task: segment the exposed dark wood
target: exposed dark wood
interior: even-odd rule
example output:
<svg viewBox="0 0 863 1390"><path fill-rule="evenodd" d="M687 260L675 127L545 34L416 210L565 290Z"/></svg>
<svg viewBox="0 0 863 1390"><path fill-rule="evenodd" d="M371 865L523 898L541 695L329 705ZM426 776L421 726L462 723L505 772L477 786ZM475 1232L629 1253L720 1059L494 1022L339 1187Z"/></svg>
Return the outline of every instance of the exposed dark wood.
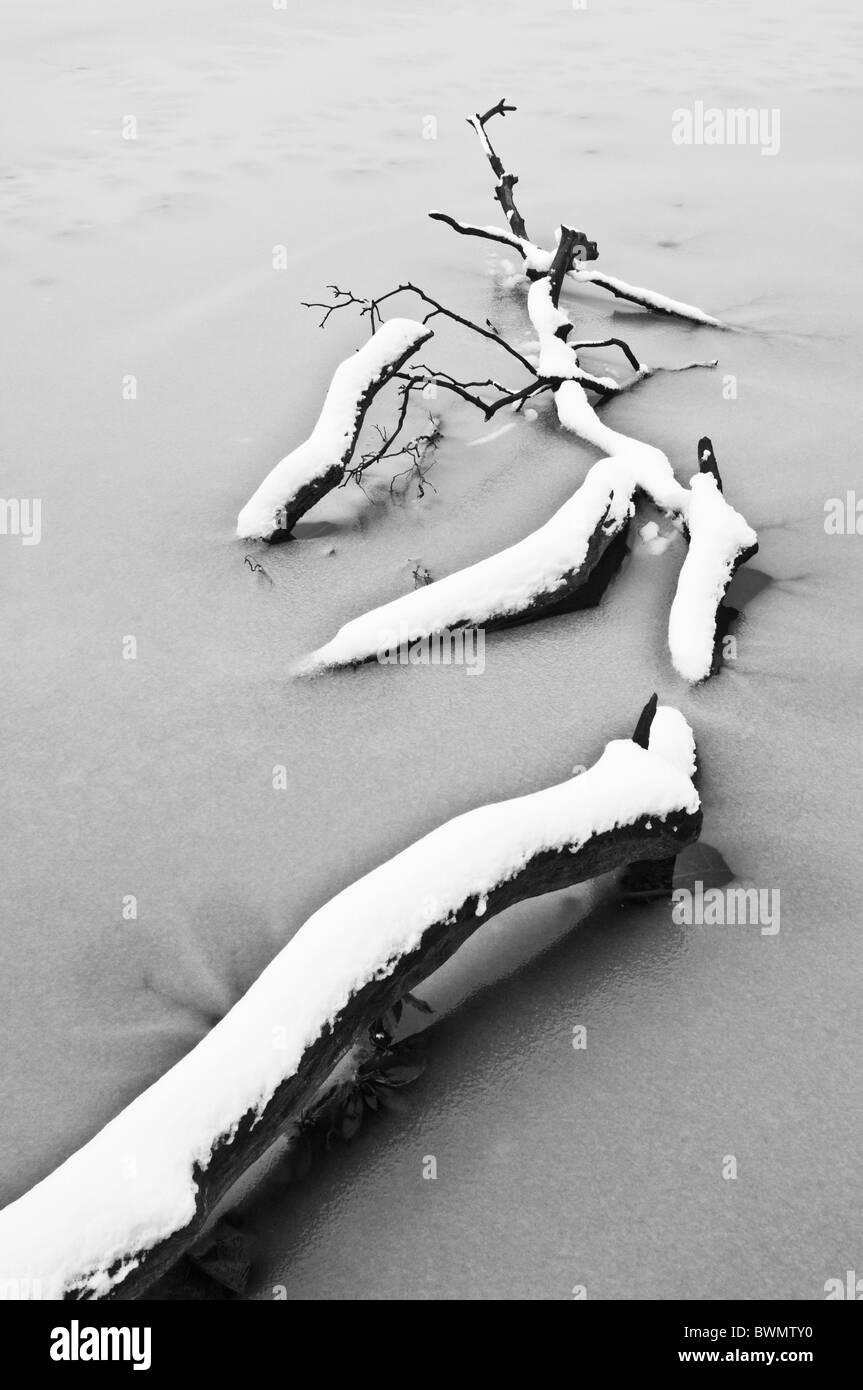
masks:
<svg viewBox="0 0 863 1390"><path fill-rule="evenodd" d="M584 561L576 569L568 571L548 590L534 597L526 607L518 612L490 618L480 625L486 630L506 629L542 619L580 611L597 606L616 575L629 551L628 538L629 522L611 532L604 530L604 519L598 525L590 539ZM478 626L465 622L462 626Z"/></svg>
<svg viewBox="0 0 863 1390"><path fill-rule="evenodd" d="M574 251L579 233L574 229L561 226L560 231L560 237L550 269L548 273L551 299L554 306L558 307L563 281L572 264ZM565 325L567 334L572 331L572 325ZM557 334L562 337L562 333Z"/></svg>
<svg viewBox="0 0 863 1390"><path fill-rule="evenodd" d="M634 862L626 867L620 881L621 896L626 901L649 901L669 897L672 890L677 855L672 855L665 859L653 858ZM633 734L633 741L646 750L649 746L650 733L658 702L658 695L654 693L642 711Z"/></svg>
<svg viewBox="0 0 863 1390"><path fill-rule="evenodd" d="M758 543L739 553L735 560L717 607L714 643L710 675L718 674L723 665L723 647L724 639L740 616L739 609L725 603L725 598L737 571L759 551Z"/></svg>
<svg viewBox="0 0 863 1390"><path fill-rule="evenodd" d="M639 861L628 866L621 877L619 886L622 900L628 902L648 902L670 897L672 891L677 855L662 859Z"/></svg>
<svg viewBox="0 0 863 1390"><path fill-rule="evenodd" d="M717 605L712 659L709 675L717 675L723 665L723 642L730 629L739 616L738 610L732 606L726 605L725 598L736 573L745 564L759 551L757 542L752 546L740 551L735 558ZM719 491L724 492L713 445L709 437L704 436L698 442L698 463L700 472L714 477ZM690 538L689 529L685 526L684 533L689 542Z"/></svg>
<svg viewBox="0 0 863 1390"><path fill-rule="evenodd" d="M497 114L504 116L507 111L515 111L517 107L506 104L505 99L504 98L483 115L478 114L467 120L477 132L489 163L498 181L495 187L495 196L501 207L508 225L516 237L527 240L527 231L524 221L514 201L513 190L518 181L517 176L506 171L502 162L492 146L485 128L486 122Z"/></svg>
<svg viewBox="0 0 863 1390"><path fill-rule="evenodd" d="M490 108L483 114L476 117L483 126L495 115L501 115L503 118L509 112L515 112L517 109L516 105L508 104L505 97L499 100L494 106Z"/></svg>
<svg viewBox="0 0 863 1390"><path fill-rule="evenodd" d="M645 750L649 747L649 736L658 705L658 694L654 693L643 708L632 736L632 740Z"/></svg>
<svg viewBox="0 0 863 1390"><path fill-rule="evenodd" d="M709 437L702 437L698 444L698 463L700 472L713 474L720 492L724 491L712 443Z"/></svg>

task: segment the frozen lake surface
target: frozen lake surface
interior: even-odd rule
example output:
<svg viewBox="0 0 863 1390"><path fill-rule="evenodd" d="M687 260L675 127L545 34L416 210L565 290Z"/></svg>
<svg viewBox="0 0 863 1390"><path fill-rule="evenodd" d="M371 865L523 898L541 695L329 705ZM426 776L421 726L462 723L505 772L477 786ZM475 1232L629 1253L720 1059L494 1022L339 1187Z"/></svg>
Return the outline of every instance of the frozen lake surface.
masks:
<svg viewBox="0 0 863 1390"><path fill-rule="evenodd" d="M2 497L42 498L41 544L0 536L4 668L1 1202L12 1200L55 1166L200 1039L315 908L357 876L454 813L558 781L631 727L651 691L682 708L698 737L705 834L743 885L781 891L781 930L676 927L667 905L620 909L608 882L524 905L489 923L425 993L439 1014L426 1075L405 1093L404 1111L373 1124L298 1187L261 1186L248 1215L257 1258L251 1296L302 1298L568 1298L578 1284L593 1298L820 1298L825 1280L860 1266L863 951L858 902L862 538L824 534L824 502L859 486L861 242L855 122L863 24L850 4L539 3L294 3L283 12L234 0L68 5L6 0L1 288L4 295ZM260 553L272 584L245 566L234 517L273 463L309 432L333 368L367 331L344 313L321 332L300 299L321 299L329 281L366 295L407 279L519 343L530 337L522 289L505 288L495 248L428 221L431 206L479 223L497 221L490 174L463 116L507 96L520 110L495 129L531 234L546 245L562 219L599 241L599 268L698 305L739 329L728 334L655 318L586 289L566 300L582 337L625 336L648 363L720 356L719 371L659 376L604 411L607 423L662 447L684 481L695 467L698 436L712 436L729 499L758 531L765 584L747 606L735 659L706 687L690 691L670 669L664 630L684 543L653 556L639 541L600 608L488 636L485 671L368 667L297 682L289 667L351 617L408 589L418 562L438 577L506 546L541 524L576 488L597 452L560 435L550 400L498 438L460 403L439 402L446 434L424 499L345 490L316 509L302 541ZM694 103L781 111L781 148L675 146L671 113ZM484 377L510 365L444 329L427 361ZM422 1181L423 1156L437 1157L438 1181ZM271 787L276 764L288 767L288 791ZM735 1155L738 1180L722 1180L722 1159ZM587 1050L572 1049L575 1024L588 1028ZM125 896L137 897L137 921L122 919Z"/></svg>

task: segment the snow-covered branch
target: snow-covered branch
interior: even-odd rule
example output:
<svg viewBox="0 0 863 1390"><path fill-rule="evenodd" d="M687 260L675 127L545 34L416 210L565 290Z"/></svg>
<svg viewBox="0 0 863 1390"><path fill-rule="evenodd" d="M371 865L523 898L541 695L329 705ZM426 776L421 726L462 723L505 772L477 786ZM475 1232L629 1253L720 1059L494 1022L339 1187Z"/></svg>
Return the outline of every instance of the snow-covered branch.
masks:
<svg viewBox="0 0 863 1390"><path fill-rule="evenodd" d="M570 320L555 301L550 275L536 280L528 293L528 311L540 344L540 374L552 365L562 381L553 395L561 425L610 456L602 462L620 465L622 479L632 478L633 458L640 480L635 483L665 511L679 516L689 541L689 551L681 571L669 618L668 645L674 667L689 683L704 681L720 665L717 653L718 611L736 569L757 553L757 535L748 524L724 499L713 447L706 437L699 442L699 470L685 490L676 482L667 456L652 446L607 427L587 399L574 345L569 345ZM633 382L651 374L651 369L640 364Z"/></svg>
<svg viewBox="0 0 863 1390"><path fill-rule="evenodd" d="M342 480L352 460L363 421L375 395L425 342L433 337L433 329L412 320L398 318L387 321L357 353L342 362L336 370L316 424L308 439L276 465L238 516L237 533L240 538L272 541L286 537L302 515Z"/></svg>
<svg viewBox="0 0 863 1390"><path fill-rule="evenodd" d="M520 900L565 887L638 861L667 859L698 838L702 816L693 776L693 734L677 710L650 706L638 725L639 739L613 740L590 770L542 791L479 808L450 820L341 892L311 917L240 1000L196 1047L47 1178L0 1212L0 1284L9 1280L43 1298L122 1298L139 1296L199 1238L209 1212L320 1089L333 1069L384 1013L442 964L486 920Z"/></svg>
<svg viewBox="0 0 863 1390"><path fill-rule="evenodd" d="M513 190L518 180L517 176L506 171L501 161L491 144L485 128L488 121L495 115L505 116L508 111L515 111L517 107L506 104L506 99L502 98L498 103L483 114L468 118L468 122L475 131L480 141L481 146L498 181L495 190L495 196L514 235L523 241L527 239L525 223L514 201Z"/></svg>
<svg viewBox="0 0 863 1390"><path fill-rule="evenodd" d="M448 225L460 234L490 240L508 246L517 251L524 259L526 254L526 243L524 239L502 231L493 226L480 226L476 224L461 222L447 214L437 210L431 210L428 215L431 219L440 221ZM535 248L538 253L541 248Z"/></svg>
<svg viewBox="0 0 863 1390"><path fill-rule="evenodd" d="M559 306L560 278L555 273L555 264L560 265L560 260L554 262L547 273L534 279L527 296L528 313L537 336L540 348L538 371L540 377L560 383L568 380L577 381L585 388L598 392L602 398L621 394L660 371L679 371L697 368L715 368L718 360L685 363L669 367L652 367L640 362L628 344L616 337L595 343L573 343L569 341L573 328L570 316ZM604 345L618 346L636 370L630 381L620 383L612 376L598 377L582 368L578 355L579 350Z"/></svg>
<svg viewBox="0 0 863 1390"><path fill-rule="evenodd" d="M725 500L711 442L705 438L699 442L699 472L690 480L688 505L685 516L689 547L680 574L669 617L668 640L674 666L685 679L693 683L706 679L720 665L720 655L717 651L718 613L735 571L758 551L757 534Z"/></svg>
<svg viewBox="0 0 863 1390"><path fill-rule="evenodd" d="M384 657L395 650L435 635L467 627L489 630L526 620L573 610L596 602L602 593L598 586L589 587L589 580L618 535L624 531L633 512L632 497L637 486L668 499L677 496L672 470L660 451L646 451L631 458L604 459L595 464L576 493L543 526L509 548L456 573L412 591L345 624L332 640L298 665L302 674ZM613 572L611 557L606 566L607 579Z"/></svg>
<svg viewBox="0 0 863 1390"><path fill-rule="evenodd" d="M570 272L571 282L581 284L593 284L606 289L613 295L658 313L689 320L703 325L721 329L727 327L720 320L706 313L697 307L648 289L631 285L616 277L588 266L574 265Z"/></svg>
<svg viewBox="0 0 863 1390"><path fill-rule="evenodd" d="M528 292L528 312L540 346L535 386L552 388L560 425L607 454L592 467L578 491L544 526L507 550L379 607L344 625L333 639L297 665L302 674L373 660L387 660L392 652L462 628L492 629L597 604L625 554L627 530L639 491L681 522L691 543L669 619L669 647L675 669L690 682L706 679L714 665L718 608L735 568L752 554L757 544L754 532L726 502L712 477L713 498L701 472L688 489L677 482L667 455L653 446L609 428L600 420L584 391L589 388L605 400L651 375L656 370L640 362L627 343L615 337L604 342L620 348L636 370L630 381L621 385L612 377L596 377L581 367L577 349L602 345L570 343L574 325L559 303L564 275L580 233L562 226L554 255L546 271L535 276ZM449 388L491 415L484 402L450 379ZM695 515L695 533L690 525L690 511ZM712 366L715 362L678 367ZM712 470L718 475L711 449Z"/></svg>
<svg viewBox="0 0 863 1390"><path fill-rule="evenodd" d="M460 234L498 241L515 249L525 262L525 272L529 279L548 273L554 254L528 240L524 221L513 200L513 189L518 180L516 176L505 171L502 161L490 144L484 125L493 115L517 110L503 99L482 116L467 117L468 122L477 134L484 152L498 181L494 191L508 224L508 235L494 228L461 221L439 210L431 210L428 217L447 224ZM585 263L598 259L598 245L579 232L571 246L571 252L564 270L571 283L592 284L607 290L615 296L656 312L681 318L707 326L725 328L722 322L696 307L651 290L631 285L623 280L590 267Z"/></svg>
<svg viewBox="0 0 863 1390"><path fill-rule="evenodd" d="M599 420L579 381L565 380L554 394L562 425L609 454L593 465L579 489L542 527L507 549L458 572L414 590L345 624L332 640L298 664L298 673L307 674L376 659L384 661L396 650L463 628L497 629L519 622L573 611L597 604L625 554L626 535L639 492L647 496L663 511L681 522L690 542L669 618L668 642L674 668L690 683L706 679L714 668L718 608L735 570L757 551L757 537L741 516L725 501L712 470L697 473L687 488L678 482L666 454L655 447L611 429ZM702 440L699 457L706 464L706 448L715 467L710 441Z"/></svg>

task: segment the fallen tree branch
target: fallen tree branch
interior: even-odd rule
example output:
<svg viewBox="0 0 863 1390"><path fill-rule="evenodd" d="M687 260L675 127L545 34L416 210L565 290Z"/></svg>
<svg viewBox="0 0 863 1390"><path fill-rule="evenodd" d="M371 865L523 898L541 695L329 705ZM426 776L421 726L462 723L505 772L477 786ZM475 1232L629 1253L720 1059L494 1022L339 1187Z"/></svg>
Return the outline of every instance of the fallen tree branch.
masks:
<svg viewBox="0 0 863 1390"><path fill-rule="evenodd" d="M556 404L561 385L568 381L578 382L583 388L598 392L603 399L621 394L660 371L682 371L697 368L715 368L717 360L685 363L667 367L652 367L640 362L628 344L617 338L605 340L619 347L636 369L636 375L627 382L619 383L612 377L597 377L581 368L577 351L583 347L598 346L602 343L571 343L569 339L573 328L570 318L559 306L560 282L551 267L547 274L536 277L528 293L528 313L537 335L540 350L538 374L541 378L554 383ZM608 438L626 439L612 431L607 431Z"/></svg>
<svg viewBox="0 0 863 1390"><path fill-rule="evenodd" d="M474 236L502 242L516 250L525 262L527 277L533 279L548 273L556 254L545 250L528 239L524 222L515 205L512 192L518 178L505 170L502 161L490 144L484 123L494 115L517 110L503 99L484 116L468 117L468 122L475 131L498 182L495 188L495 196L500 204L510 230L510 236L499 233L494 229L460 221L436 209L428 213L431 219L445 223L462 235ZM596 285L614 295L652 311L685 319L716 328L725 328L721 321L694 306L647 289L631 285L616 277L589 267L584 263L598 259L597 244L578 231L567 245L567 254L561 271L575 283ZM565 233L573 230L561 228L558 249Z"/></svg>
<svg viewBox="0 0 863 1390"><path fill-rule="evenodd" d="M321 308L326 311L318 326L322 329L326 326L330 316L339 309L346 308L353 304L361 306L366 302L357 298L349 291L344 291L335 285L326 285L333 292L333 302L329 304L325 302L311 302L301 301L302 307L313 308Z"/></svg>
<svg viewBox="0 0 863 1390"><path fill-rule="evenodd" d="M690 498L686 516L686 531L690 545L680 573L669 617L669 645L676 669L691 683L703 681L719 668L721 657L718 647L725 630L719 616L725 595L736 571L758 552L757 534L723 497L721 482L711 441L704 437L698 445L699 471L690 482Z"/></svg>
<svg viewBox="0 0 863 1390"><path fill-rule="evenodd" d="M571 281L575 283L596 285L607 290L615 297L628 301L657 313L689 320L715 328L723 329L728 326L695 306L671 298L651 290L631 285L620 279L589 267L577 265L570 270Z"/></svg>
<svg viewBox="0 0 863 1390"><path fill-rule="evenodd" d="M47 1178L0 1212L0 1281L15 1280L43 1299L138 1297L196 1243L215 1205L319 1091L334 1068L376 1021L450 957L481 924L516 902L583 881L636 861L667 858L698 838L703 813L690 774L692 732L678 711L662 707L652 719L647 749L630 739L612 741L591 769L555 787L474 810L450 820L342 892L312 916L241 999L196 1047Z"/></svg>
<svg viewBox="0 0 863 1390"><path fill-rule="evenodd" d="M626 529L634 512L634 494L640 488L667 511L679 511L687 505L687 492L677 483L666 457L645 445L641 450L595 463L577 491L542 527L507 549L458 572L406 594L345 624L331 641L298 664L298 673L305 674L376 659L386 664L394 651L437 635L467 628L491 630L538 618L574 611L597 603L625 552Z"/></svg>
<svg viewBox="0 0 863 1390"><path fill-rule="evenodd" d="M272 542L287 538L299 518L341 480L352 459L366 413L379 390L433 334L433 330L409 319L390 319L355 355L342 362L335 372L317 422L309 438L276 465L238 516L237 533L241 539L260 539Z"/></svg>
<svg viewBox="0 0 863 1390"><path fill-rule="evenodd" d="M490 240L507 246L515 250L524 258L526 253L524 241L514 235L510 235L491 226L479 226L475 224L461 222L447 214L433 209L428 215L431 219L440 221L448 225L460 234Z"/></svg>
<svg viewBox="0 0 863 1390"><path fill-rule="evenodd" d="M504 117L507 111L515 111L517 107L507 104L504 97L496 105L488 110L485 114L467 118L468 122L477 134L484 152L498 181L495 190L495 196L514 235L521 240L528 239L524 221L516 206L513 195L513 190L518 180L517 176L506 172L502 163L492 146L485 129L486 124L496 113Z"/></svg>
<svg viewBox="0 0 863 1390"><path fill-rule="evenodd" d="M437 315L442 315L463 326L501 347L517 360L531 375L536 376L535 369L525 357L495 331L481 326L443 305L411 282L405 282L382 295L368 301L361 313L369 313L372 325L376 315L379 323L383 323L379 310L380 304L402 293L411 293L433 308L421 321L424 325Z"/></svg>
<svg viewBox="0 0 863 1390"><path fill-rule="evenodd" d="M461 383L450 374L419 365L407 373L395 374L410 387L436 385L457 395L479 410L488 421L500 410L508 406L519 406L531 397L554 388L552 381L536 380L517 391L511 392L489 378L485 382ZM481 386L489 385L504 393L497 400L489 402L467 390L468 385Z"/></svg>
<svg viewBox="0 0 863 1390"><path fill-rule="evenodd" d="M339 485L343 486L351 479L359 482L366 469L386 458L396 456L404 451L399 450L396 455L390 454L390 447L400 435L406 422L411 393L418 385L417 381L409 376L400 389L400 399L399 410L395 426L389 433L377 426L381 443L379 449L364 454L358 464L345 470Z"/></svg>
<svg viewBox="0 0 863 1390"><path fill-rule="evenodd" d="M647 496L662 510L681 521L690 544L669 615L668 644L673 666L687 680L695 684L715 672L720 605L737 568L757 552L757 537L742 517L726 502L717 483L716 461L709 440L699 441L700 469L686 488L677 481L667 457L660 450L609 429L599 421L578 382L567 381L556 394L561 422L588 440L609 449L609 456L594 464L576 493L542 527L507 549L368 612L344 625L331 641L301 661L295 669L302 675L373 660L391 665L394 653L431 641L452 642L452 634L464 629L493 630L532 620L576 611L598 604L625 555L627 534L639 492Z"/></svg>
<svg viewBox="0 0 863 1390"><path fill-rule="evenodd" d="M672 367L651 367L639 362L629 345L619 338L588 342L585 346L615 345L621 349L637 370L631 380L622 383L610 376L598 376L580 367L574 346L565 343L573 327L567 316L557 308L563 280L577 246L584 242L583 234L575 229L561 227L559 241L545 271L535 273L534 280L542 282L541 294L546 294L556 315L552 332L540 336L543 347L538 370L490 324L482 326L448 308L412 282L405 282L377 297L363 298L333 285L329 287L337 298L333 304L310 302L305 306L333 310L358 305L362 315L368 314L374 330L384 324L379 305L403 293L411 293L431 308L422 320L423 326L440 314L503 348L530 373L535 383L512 392L491 378L475 382L459 382L452 374L425 367L394 373L409 391L421 381L420 372L425 373L424 385L435 384L458 396L480 411L487 421L506 406L521 406L527 398L546 390L556 390L564 379L577 380L583 387L596 393L600 403L626 392L658 371L684 370L697 366L715 366L717 362L690 363ZM366 454L356 468L331 473L321 493L350 478L359 481L367 466L386 457L386 447ZM401 430L406 412L406 397L402 397L398 419L392 435L381 434L385 444ZM503 393L493 402L476 395L470 388L488 386ZM304 499L304 511L312 504L311 494Z"/></svg>
<svg viewBox="0 0 863 1390"><path fill-rule="evenodd" d="M536 275L528 293L528 312L539 342L538 380L552 389L560 424L608 455L593 466L578 491L543 527L507 550L373 610L344 625L328 643L297 664L299 674L375 660L388 664L394 651L462 629L491 629L596 605L626 554L626 533L639 490L687 526L693 504L700 538L682 573L668 623L669 648L675 669L689 681L700 681L710 674L711 662L704 668L703 651L715 652L718 608L732 573L724 564L741 564L756 543L755 534L714 488L719 502L710 505L702 483L683 489L663 451L605 426L587 400L584 388L598 390L603 399L619 393L653 373L620 338L612 340L638 368L632 381L621 386L611 378L596 378L582 369L570 338L574 326L558 301L577 232L562 227L557 250L546 272ZM490 406L451 381L448 387L490 416ZM709 441L702 441L706 468ZM718 584L719 592L711 608L711 595Z"/></svg>

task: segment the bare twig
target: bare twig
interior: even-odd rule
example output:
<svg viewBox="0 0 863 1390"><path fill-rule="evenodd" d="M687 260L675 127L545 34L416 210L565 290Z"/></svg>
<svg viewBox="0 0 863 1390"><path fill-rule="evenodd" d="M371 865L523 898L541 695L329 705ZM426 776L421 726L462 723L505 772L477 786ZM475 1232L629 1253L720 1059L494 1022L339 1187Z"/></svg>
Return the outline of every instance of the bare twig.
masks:
<svg viewBox="0 0 863 1390"><path fill-rule="evenodd" d="M412 572L415 588L427 586L433 582L431 573L428 568L418 561Z"/></svg>
<svg viewBox="0 0 863 1390"><path fill-rule="evenodd" d="M515 112L518 108L514 105L508 105L505 98L501 98L498 103L483 114L476 117L483 127L491 117L497 114L505 117L507 112Z"/></svg>
<svg viewBox="0 0 863 1390"><path fill-rule="evenodd" d="M486 413L486 419L491 419L499 410L512 405L520 411L526 400L553 388L553 383L549 380L541 380L531 384L519 391L510 394L499 399L490 406Z"/></svg>
<svg viewBox="0 0 863 1390"><path fill-rule="evenodd" d="M301 301L302 307L318 307L327 310L318 326L322 329L326 324L331 314L339 309L348 307L352 304L364 305L366 301L357 298L349 291L343 291L333 284L326 287L333 292L334 301L331 305L321 302L311 302ZM342 302L338 302L341 298Z"/></svg>
<svg viewBox="0 0 863 1390"><path fill-rule="evenodd" d="M430 453L434 454L441 435L438 423L430 414L429 419L432 429L428 434L419 436L408 444L401 452L411 458L411 464L405 469L393 476L390 483L390 495L394 494L397 482L402 478L406 479L405 488L413 475L417 476L417 494L420 499L424 496L426 486L432 487L432 491L436 491L427 476L431 463L424 467L425 457ZM431 576L425 571L427 577L422 583L431 583ZM415 569L414 576L416 581L417 572Z"/></svg>
<svg viewBox="0 0 863 1390"><path fill-rule="evenodd" d="M390 447L401 432L405 424L410 401L410 394L420 382L409 379L400 388L400 403L397 421L391 432L387 433L379 426L375 426L382 441L379 449L363 455L357 465L346 471L340 486L344 486L351 479L359 483L365 470L385 458L400 456L405 450L390 453Z"/></svg>
<svg viewBox="0 0 863 1390"><path fill-rule="evenodd" d="M254 560L248 555L244 555L244 565L248 565L252 573L257 573L261 575L272 587L274 582L269 574L260 562Z"/></svg>
<svg viewBox="0 0 863 1390"><path fill-rule="evenodd" d="M512 393L492 380L474 383L462 383L447 373L438 373L419 363L413 372L421 371L425 374L420 379L408 373L399 374L403 380L437 385L457 395L482 412L486 420L490 419L501 409L509 405L521 405L529 397L554 388L555 383L550 379L541 378ZM467 387L472 385L477 386L489 385L505 393L495 401L488 402L470 392ZM603 389L601 383L597 383L598 389Z"/></svg>
<svg viewBox="0 0 863 1390"><path fill-rule="evenodd" d="M435 384L457 395L478 409L485 415L488 409L488 403L481 398L473 394L464 388L455 379L437 378L426 368L425 374L418 379L403 373L397 374L402 380L417 380L425 384Z"/></svg>
<svg viewBox="0 0 863 1390"><path fill-rule="evenodd" d="M362 309L361 313L369 313L373 321L376 314L380 322L379 304L401 293L412 293L433 308L422 320L424 324L440 313L502 347L512 356L533 376L537 375L536 370L526 358L497 333L481 326L447 308L411 282L405 282L383 295L370 300L367 308Z"/></svg>
<svg viewBox="0 0 863 1390"><path fill-rule="evenodd" d="M464 389L489 387L509 395L509 389L491 378L473 381L461 381L450 373L428 367L423 364L417 364L416 370L421 370L434 377L439 384L454 383Z"/></svg>
<svg viewBox="0 0 863 1390"><path fill-rule="evenodd" d="M383 321L379 305L402 293L412 293L431 308L422 321L424 325L437 315L442 315L463 326L501 347L517 360L535 378L537 374L535 368L520 352L509 344L492 325L484 327L448 308L411 282L403 282L382 295L369 298L356 297L352 292L340 290L335 286L328 286L342 301L331 304L301 301L303 307L320 307L328 310L319 326L323 327L331 313L338 309L359 305L361 317L368 314L373 334Z"/></svg>
<svg viewBox="0 0 863 1390"><path fill-rule="evenodd" d="M626 381L610 386L607 379L594 378L583 372L576 378L585 389L598 390L602 398L597 404L602 404L603 400L626 393L642 382L660 373L682 372L694 369L713 369L719 364L717 359L697 361L671 366L658 366L652 367L636 362L637 373Z"/></svg>
<svg viewBox="0 0 863 1390"><path fill-rule="evenodd" d="M641 364L629 346L624 340L617 338L608 338L601 340L586 340L569 344L577 353L583 349L613 346L619 347L635 370L640 370Z"/></svg>

